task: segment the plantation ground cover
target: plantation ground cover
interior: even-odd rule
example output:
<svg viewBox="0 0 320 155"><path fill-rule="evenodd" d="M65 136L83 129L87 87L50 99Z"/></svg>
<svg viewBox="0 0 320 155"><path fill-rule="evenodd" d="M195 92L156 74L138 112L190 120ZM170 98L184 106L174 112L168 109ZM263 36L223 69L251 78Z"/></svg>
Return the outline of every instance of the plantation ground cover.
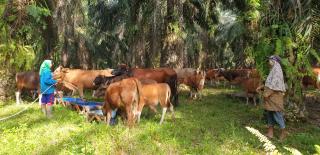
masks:
<svg viewBox="0 0 320 155"><path fill-rule="evenodd" d="M100 123L88 123L84 116L59 105L55 106L54 113L54 117L50 120L46 119L42 114L37 104L32 105L27 111L20 115L9 120L0 123L0 154L111 154L115 153L138 154L261 154L264 152L262 143L253 135L245 129L246 125L255 128L264 133L266 127L262 118L263 109L260 107L247 106L243 100L230 98L224 94L234 92L234 90L222 89L208 88L203 91L203 100L193 101L186 99L186 93L180 94L180 105L175 110L176 118L174 122L168 114L163 125L159 126L160 113L155 115L145 109L141 123L130 129L120 122L117 126L110 127ZM320 128L316 126L305 123L286 123L290 134L284 142L279 142L276 138L271 140L281 152L290 154L282 147L286 146L298 149L304 154L314 154L316 151L314 145L320 144ZM0 118L10 115L24 108L27 104L16 106L13 101L10 103L0 103ZM279 132L277 128L276 135L277 137Z"/></svg>

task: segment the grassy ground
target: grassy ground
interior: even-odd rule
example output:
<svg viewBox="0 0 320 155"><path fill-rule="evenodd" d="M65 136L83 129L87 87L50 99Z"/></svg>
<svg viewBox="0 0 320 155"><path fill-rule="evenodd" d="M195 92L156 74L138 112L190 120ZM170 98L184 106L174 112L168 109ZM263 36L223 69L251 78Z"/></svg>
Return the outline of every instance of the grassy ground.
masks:
<svg viewBox="0 0 320 155"><path fill-rule="evenodd" d="M176 113L176 118L175 123L171 118L169 113L166 118L164 124L160 126L158 123L160 119L160 114L155 115L148 111L144 113L140 124L131 129L129 129L121 123L113 127L109 127L101 123L87 123L82 115L61 106L55 106L53 119L49 120L43 116L37 104L32 105L26 112L14 118L0 123L0 154L109 154L117 153L140 154L261 154L263 151L263 146L256 137L245 129L246 125L252 127L264 132L266 127L261 119L263 109L245 105L243 100L229 98L224 95L232 90L218 89L204 89L204 98L200 101L190 101L185 98L186 94L182 94L180 98L180 106L175 109ZM305 154L311 154L315 153L315 144L320 144L320 128L311 125L302 123L287 123L290 134L286 141L280 143L276 138L272 141L282 153L289 153L282 148L285 146L296 148ZM0 103L0 119L18 111L28 105L17 106L12 103Z"/></svg>

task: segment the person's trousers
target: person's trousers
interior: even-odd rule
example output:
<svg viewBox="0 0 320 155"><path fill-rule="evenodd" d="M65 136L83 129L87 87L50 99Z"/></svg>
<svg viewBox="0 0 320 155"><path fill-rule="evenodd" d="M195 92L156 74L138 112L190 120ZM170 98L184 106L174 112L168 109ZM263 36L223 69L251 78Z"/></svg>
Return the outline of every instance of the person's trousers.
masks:
<svg viewBox="0 0 320 155"><path fill-rule="evenodd" d="M273 125L278 124L282 130L283 129L285 128L285 123L284 118L282 112L278 111L270 111L266 110L266 113L268 126L275 126Z"/></svg>

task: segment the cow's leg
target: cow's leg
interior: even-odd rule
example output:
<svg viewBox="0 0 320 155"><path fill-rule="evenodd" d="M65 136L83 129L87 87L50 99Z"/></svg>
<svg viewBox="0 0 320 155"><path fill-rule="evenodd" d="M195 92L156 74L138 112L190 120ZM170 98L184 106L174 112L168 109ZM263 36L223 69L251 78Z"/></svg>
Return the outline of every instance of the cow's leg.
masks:
<svg viewBox="0 0 320 155"><path fill-rule="evenodd" d="M137 118L137 123L141 122L140 121L141 113L141 111L137 111L135 115Z"/></svg>
<svg viewBox="0 0 320 155"><path fill-rule="evenodd" d="M137 110L134 115L137 117L137 121L139 124L141 115L144 105L144 101L142 104L141 102L138 106ZM151 107L153 106L148 106L152 109Z"/></svg>
<svg viewBox="0 0 320 155"><path fill-rule="evenodd" d="M18 91L14 94L16 94L16 104L20 104L20 97L21 93L22 92Z"/></svg>
<svg viewBox="0 0 320 155"><path fill-rule="evenodd" d="M111 110L108 110L107 112L106 121L107 125L110 125L111 115Z"/></svg>
<svg viewBox="0 0 320 155"><path fill-rule="evenodd" d="M199 100L203 99L202 98L202 94L199 90L198 95Z"/></svg>
<svg viewBox="0 0 320 155"><path fill-rule="evenodd" d="M36 92L33 90L31 90L32 99L35 99L36 97Z"/></svg>
<svg viewBox="0 0 320 155"><path fill-rule="evenodd" d="M127 118L127 123L129 127L132 127L133 123L133 118L132 105L128 104L130 105L126 105L126 106L125 110L126 108Z"/></svg>
<svg viewBox="0 0 320 155"><path fill-rule="evenodd" d="M92 97L96 97L93 95L95 94L95 90L93 90L92 95Z"/></svg>
<svg viewBox="0 0 320 155"><path fill-rule="evenodd" d="M103 112L106 116L106 121L107 125L110 125L111 116L112 110L111 112L111 108L109 104L105 102L103 108Z"/></svg>
<svg viewBox="0 0 320 155"><path fill-rule="evenodd" d="M195 92L194 95L194 99L197 99L198 92Z"/></svg>
<svg viewBox="0 0 320 155"><path fill-rule="evenodd" d="M258 105L256 103L256 96L255 95L253 96L254 106Z"/></svg>
<svg viewBox="0 0 320 155"><path fill-rule="evenodd" d="M216 81L215 84L216 82L216 86L220 86L220 81Z"/></svg>
<svg viewBox="0 0 320 155"><path fill-rule="evenodd" d="M163 121L167 110L167 107L163 107L162 114L160 122L161 125Z"/></svg>
<svg viewBox="0 0 320 155"><path fill-rule="evenodd" d="M78 92L79 90L79 95L81 99L84 99L83 88L81 87L80 86Z"/></svg>
<svg viewBox="0 0 320 155"><path fill-rule="evenodd" d="M250 104L249 103L249 98L247 94L246 96L246 105Z"/></svg>

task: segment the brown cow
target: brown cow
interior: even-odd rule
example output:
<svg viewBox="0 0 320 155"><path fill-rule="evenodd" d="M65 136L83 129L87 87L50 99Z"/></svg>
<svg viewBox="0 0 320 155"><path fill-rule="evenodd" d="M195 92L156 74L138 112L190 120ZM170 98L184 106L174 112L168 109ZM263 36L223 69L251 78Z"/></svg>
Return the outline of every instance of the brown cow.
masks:
<svg viewBox="0 0 320 155"><path fill-rule="evenodd" d="M110 124L111 114L112 109L116 109L116 108L125 110L127 118L128 126L132 126L134 122L134 115L136 114L137 110L139 104L143 104L142 92L142 88L141 83L137 78L128 78L122 80L118 82L112 83L107 87L105 94L105 102L103 106L103 109L104 113L107 117L107 124Z"/></svg>
<svg viewBox="0 0 320 155"><path fill-rule="evenodd" d="M257 70L255 69L231 69L227 70L223 69L218 69L218 75L216 76L222 76L229 81L231 81L238 77L259 78L260 78L260 76Z"/></svg>
<svg viewBox="0 0 320 155"><path fill-rule="evenodd" d="M64 68L60 66L54 72L54 78L59 80L62 81L63 85L69 89L73 91L78 91L81 98L83 98L83 89L95 89L93 82L96 77L100 75L109 76L113 76L111 73L112 69L100 70L88 70L74 69Z"/></svg>
<svg viewBox="0 0 320 155"><path fill-rule="evenodd" d="M145 78L154 80L159 83L167 83L169 86L171 90L172 95L171 97L171 101L173 101L174 105L177 106L178 104L177 82L177 76L176 72L172 69L168 68L145 69L141 69L135 68L130 69L129 67L125 65L121 65L118 69L114 69L112 72L113 75L127 74L129 76L135 77L139 79L145 79Z"/></svg>
<svg viewBox="0 0 320 155"><path fill-rule="evenodd" d="M244 90L246 94L246 103L248 106L249 102L249 96L253 95L253 100L255 107L256 105L256 95L258 95L258 92L256 91L259 86L262 85L262 80L261 82L260 78L255 77L253 78L243 77L239 77L232 81L233 84L239 84Z"/></svg>
<svg viewBox="0 0 320 155"><path fill-rule="evenodd" d="M320 89L320 68L312 68L312 71L313 75L311 76L307 75L302 78L302 83L303 87L307 88L308 86L312 86L317 89Z"/></svg>
<svg viewBox="0 0 320 155"><path fill-rule="evenodd" d="M220 74L230 82L230 84L238 84L245 90L246 94L247 104L248 104L250 95L253 95L254 105L256 105L256 96L257 92L256 89L261 85L261 81L260 77L258 73L255 69L235 69L233 70L219 70L219 74Z"/></svg>
<svg viewBox="0 0 320 155"><path fill-rule="evenodd" d="M121 75L109 77L101 75L97 76L93 82L94 87L95 85L96 90L94 92L93 96L96 97L101 97L105 95L105 89L112 83L120 81L127 78L131 78L128 75L124 74L122 75ZM156 81L149 79L142 78L144 79L139 79L142 85L150 84L154 84L157 83Z"/></svg>
<svg viewBox="0 0 320 155"><path fill-rule="evenodd" d="M180 84L185 78L189 77L194 75L194 74L197 70L193 68L183 68L179 69L181 68L178 68L174 69L177 74L178 83Z"/></svg>
<svg viewBox="0 0 320 155"><path fill-rule="evenodd" d="M206 81L210 81L210 83L212 86L214 82L215 86L217 86L221 83L219 82L223 82L224 87L225 87L225 83L226 79L221 75L219 73L219 69L210 69L206 71Z"/></svg>
<svg viewBox="0 0 320 155"><path fill-rule="evenodd" d="M173 106L171 105L170 98L171 93L170 88L166 83L159 84L158 85L156 81L149 79L144 79L139 79L142 85L142 91L144 102L141 103L143 104L139 104L138 110L136 114L138 118L138 123L140 120L140 116L144 105L148 105L152 111L157 112L156 107L158 103L159 102L161 103L160 104L163 108L162 118L161 119L160 124L162 124L167 108L169 108L172 113L172 117L174 117L173 110ZM99 76L94 80L94 85L98 86L99 84L99 88L95 91L95 96L99 96L105 94L105 92L103 92L110 84L121 81L124 79L130 78L125 74L120 75L111 77Z"/></svg>
<svg viewBox="0 0 320 155"><path fill-rule="evenodd" d="M28 71L27 72L23 72L17 73L15 77L16 79L17 90L16 95L16 103L19 105L21 100L22 102L21 95L22 90L30 90L32 91L37 90L37 91L40 96L39 74L38 72ZM39 102L40 104L40 99Z"/></svg>
<svg viewBox="0 0 320 155"><path fill-rule="evenodd" d="M181 69L175 69L176 73L177 71L178 80L180 84L184 84L188 86L190 89L190 97L192 98L196 98L197 93L198 94L200 95L200 91L202 90L204 86L205 78L206 75L204 71L197 71L196 69L188 68L185 68ZM193 97L193 92L195 92L194 95Z"/></svg>
<svg viewBox="0 0 320 155"><path fill-rule="evenodd" d="M165 115L168 108L169 108L172 113L172 117L174 120L174 112L173 107L170 101L171 91L169 85L165 83L161 83L157 84L153 84L143 85L142 87L142 91L144 102L141 102L138 107L138 110L136 114L138 119L138 123L139 123L142 110L144 106L144 105L148 105L152 110L156 112L156 106L157 106L159 102L163 110L160 122L161 125L162 123Z"/></svg>

